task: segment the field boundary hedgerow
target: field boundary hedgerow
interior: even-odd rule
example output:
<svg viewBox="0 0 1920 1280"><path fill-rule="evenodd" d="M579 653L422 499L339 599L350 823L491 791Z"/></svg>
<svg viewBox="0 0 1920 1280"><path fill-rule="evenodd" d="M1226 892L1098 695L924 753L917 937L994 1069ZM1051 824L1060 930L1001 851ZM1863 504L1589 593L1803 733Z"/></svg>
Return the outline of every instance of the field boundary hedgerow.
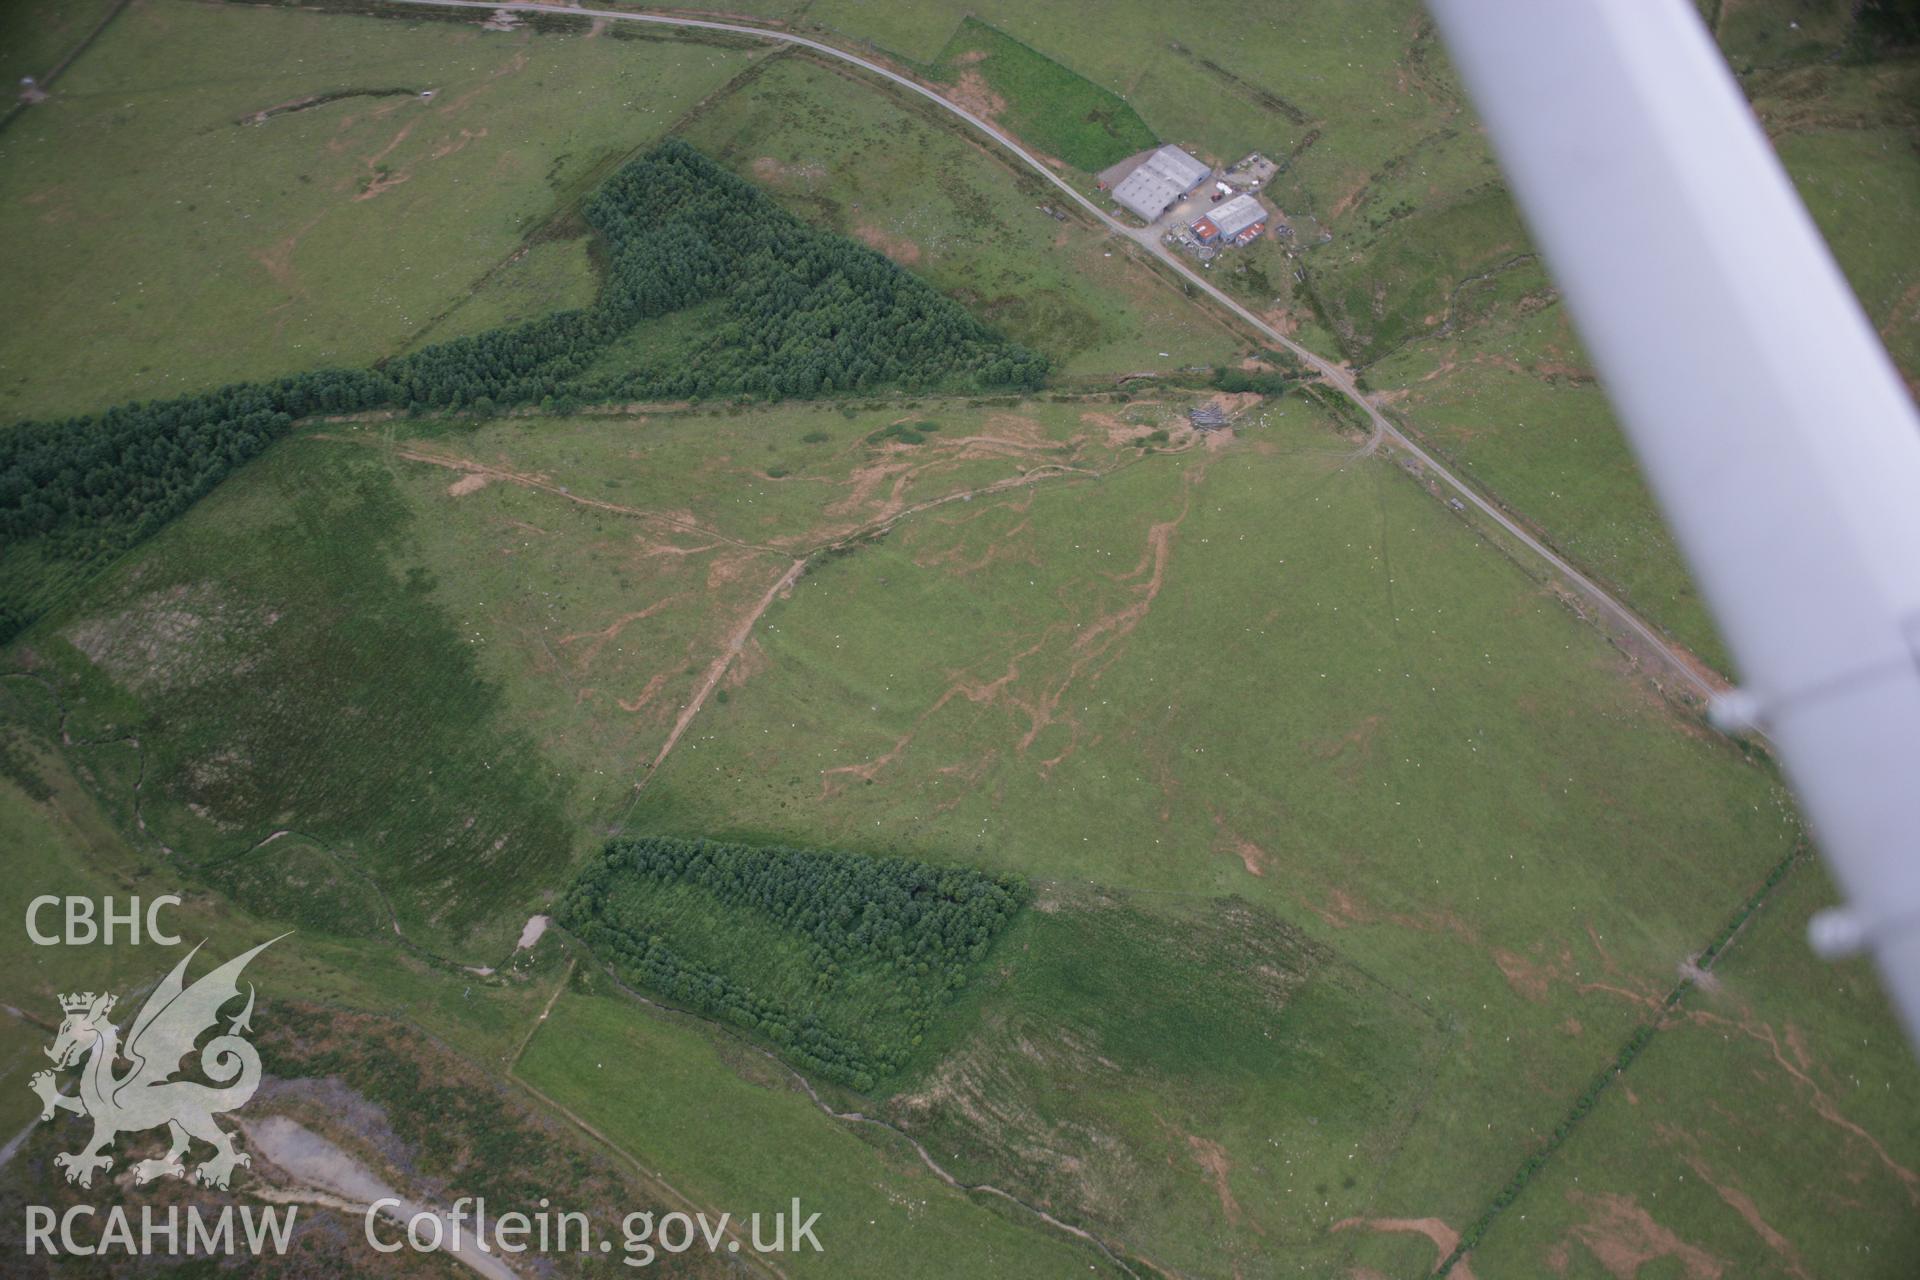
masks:
<svg viewBox="0 0 1920 1280"><path fill-rule="evenodd" d="M131 4L134 0L114 0L112 7L88 33L53 67L36 81L36 87L44 92L96 41ZM0 133L4 132L32 103L22 95L0 117Z"/></svg>
<svg viewBox="0 0 1920 1280"><path fill-rule="evenodd" d="M1431 1273L1435 1280L1441 1280L1476 1247L1499 1216L1510 1207L1592 1111L1603 1092L1641 1056L1664 1027L1667 1015L1699 984L1697 975L1710 974L1716 961L1725 954L1749 919L1763 907L1782 881L1811 851L1803 835L1742 903L1692 962L1691 971L1674 985L1660 1002L1658 1017L1638 1024L1611 1061L1592 1078L1539 1150L1527 1158L1493 1197L1487 1208L1462 1231L1458 1243Z"/></svg>

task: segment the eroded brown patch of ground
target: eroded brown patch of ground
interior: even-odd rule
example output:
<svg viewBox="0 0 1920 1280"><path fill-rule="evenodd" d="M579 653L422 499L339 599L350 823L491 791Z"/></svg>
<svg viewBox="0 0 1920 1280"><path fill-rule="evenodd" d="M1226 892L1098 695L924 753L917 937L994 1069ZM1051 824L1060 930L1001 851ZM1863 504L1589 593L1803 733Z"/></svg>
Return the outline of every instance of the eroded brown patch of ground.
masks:
<svg viewBox="0 0 1920 1280"><path fill-rule="evenodd" d="M985 549L976 555L969 556L966 548L956 542L937 554L916 556L915 565L927 569L943 568L956 577L966 577L1000 563L1035 563L1030 536L1033 527L1030 519L1023 519L1006 531L991 539Z"/></svg>
<svg viewBox="0 0 1920 1280"><path fill-rule="evenodd" d="M1889 337L1898 330L1920 320L1920 282L1916 282L1903 291L1899 298L1888 308L1887 318L1883 321L1878 330L1883 338Z"/></svg>
<svg viewBox="0 0 1920 1280"><path fill-rule="evenodd" d="M1440 1219L1431 1217L1416 1219L1390 1218L1348 1218L1335 1223L1332 1229L1336 1231L1361 1228L1378 1232L1419 1234L1430 1240L1436 1248L1436 1264L1450 1255L1459 1243L1459 1233ZM1474 1280L1470 1264L1464 1259L1455 1263L1449 1275L1453 1280Z"/></svg>
<svg viewBox="0 0 1920 1280"><path fill-rule="evenodd" d="M797 179L810 184L824 177L827 173L822 166L815 164L787 164L771 156L760 156L751 161L751 168L756 178L763 184L776 185L789 184Z"/></svg>
<svg viewBox="0 0 1920 1280"><path fill-rule="evenodd" d="M1204 471L1196 467L1185 473L1181 513L1149 527L1141 560L1130 572L1103 575L1123 589L1124 603L1081 622L1062 621L1047 626L1034 641L1011 656L1001 674L988 680L965 670L949 672L949 685L883 753L865 761L822 769L822 796L838 795L849 778L869 782L900 757L924 723L959 697L977 705L1002 703L1027 721L1014 747L1015 755L1025 755L1045 731L1057 724L1068 728L1067 740L1061 750L1036 765L1044 777L1081 745L1079 719L1064 707L1068 693L1078 684L1095 680L1123 653L1125 641L1148 613L1164 585L1173 534L1192 507L1192 487ZM1063 641L1058 660L1065 669L1041 678L1032 689L1021 685L1028 660ZM975 492L991 492L1027 484L1029 476L1019 476ZM957 500L961 495L948 495L907 512Z"/></svg>
<svg viewBox="0 0 1920 1280"><path fill-rule="evenodd" d="M869 761L822 770L823 795L829 797L838 794L843 787L834 779L844 777L872 781L881 770L899 758L923 724L957 697L977 705L994 703L1021 675L1021 664L1044 648L1061 628L1048 629L1036 643L1014 655L1001 675L991 680L983 681L975 679L962 672L949 673L952 682L936 701L916 718L914 726L899 737L887 751Z"/></svg>
<svg viewBox="0 0 1920 1280"><path fill-rule="evenodd" d="M442 159L454 154L463 149L473 140L488 137L489 130L483 127L477 130L461 129L457 137L445 140L436 145L429 154L430 159Z"/></svg>
<svg viewBox="0 0 1920 1280"><path fill-rule="evenodd" d="M942 782L952 780L962 784L950 797L937 803L934 807L935 813L944 813L953 809L972 791L978 788L1001 753L998 749L990 748L971 761L941 766L933 771L937 781Z"/></svg>
<svg viewBox="0 0 1920 1280"><path fill-rule="evenodd" d="M808 562L803 558L794 560L731 631L722 650L709 666L701 683L686 703L649 769L649 774L657 771L719 683L729 667L746 645L757 622L778 597L789 592Z"/></svg>
<svg viewBox="0 0 1920 1280"><path fill-rule="evenodd" d="M962 72L955 83L946 89L945 96L972 114L995 121L1007 106L1005 99L993 91L979 71L967 70Z"/></svg>
<svg viewBox="0 0 1920 1280"><path fill-rule="evenodd" d="M1616 961L1595 929L1588 925L1587 941L1599 961L1599 974L1592 974L1577 958L1571 945L1563 941L1550 956L1545 943L1535 942L1527 955L1495 946L1489 954L1512 989L1529 1002L1544 1004L1554 983L1570 986L1578 995L1601 994L1628 1001L1657 1014L1664 1012L1665 993L1657 978L1629 973Z"/></svg>
<svg viewBox="0 0 1920 1280"><path fill-rule="evenodd" d="M752 551L737 551L726 554L715 555L709 563L706 581L706 590L711 594L718 594L720 590L753 574L758 566L759 554Z"/></svg>
<svg viewBox="0 0 1920 1280"><path fill-rule="evenodd" d="M1372 761L1375 740L1383 722L1380 714L1371 714L1362 718L1355 728L1340 736L1308 744L1308 754L1324 762L1338 762L1336 769L1343 781L1356 786Z"/></svg>
<svg viewBox="0 0 1920 1280"><path fill-rule="evenodd" d="M944 436L934 432L919 446L888 442L879 445L879 457L856 464L848 475L847 492L822 510L832 520L798 535L772 540L778 546L815 548L885 531L901 519L944 506L1030 486L1041 477L1077 473L1096 475L1100 472L1074 462L1082 436L1061 443L1048 438L1038 422L1018 414L1002 413L989 416L979 434ZM1019 474L970 489L950 491L921 501L910 501L912 487L964 464L996 459L1032 464ZM1063 443L1071 452L1058 452Z"/></svg>
<svg viewBox="0 0 1920 1280"><path fill-rule="evenodd" d="M1434 907L1415 912L1387 912L1376 909L1350 890L1330 885L1317 898L1300 895L1301 904L1331 927L1340 928L1386 924L1418 932L1451 934L1468 944L1477 946L1480 942L1478 930L1469 922L1450 909Z"/></svg>
<svg viewBox="0 0 1920 1280"><path fill-rule="evenodd" d="M668 673L658 672L651 677L638 695L631 699L616 699L616 703L622 711L635 714L646 708L659 693L669 679Z"/></svg>
<svg viewBox="0 0 1920 1280"><path fill-rule="evenodd" d="M999 1152L999 1164L1036 1173L1038 1182L1056 1191L1044 1201L1054 1207L1064 1200L1078 1216L1113 1221L1126 1217L1128 1191L1142 1175L1136 1151L1118 1136L1088 1124L1048 1119L1031 1104L1031 1078L1117 1080L1121 1069L1088 1042L1064 1027L1009 1023L996 1017L962 1048L941 1061L918 1091L898 1095L886 1105L892 1117L912 1129L931 1122L959 1128L984 1148Z"/></svg>
<svg viewBox="0 0 1920 1280"><path fill-rule="evenodd" d="M1815 1064L1811 1054L1790 1023L1784 1036L1768 1023L1743 1010L1738 1020L1698 1008L1687 1015L1688 1021L1701 1025L1733 1029L1767 1046L1776 1065L1790 1077L1798 1090L1806 1096L1808 1107L1816 1116L1863 1144L1885 1171L1895 1179L1915 1207L1920 1209L1920 1175L1894 1158L1881 1141L1857 1122L1847 1117L1829 1090L1815 1078Z"/></svg>
<svg viewBox="0 0 1920 1280"><path fill-rule="evenodd" d="M1544 1003L1550 986L1552 972L1516 953L1496 947L1492 953L1494 960L1511 988L1531 1003Z"/></svg>
<svg viewBox="0 0 1920 1280"><path fill-rule="evenodd" d="M1327 891L1323 901L1306 903L1307 907L1325 923L1334 928L1344 928L1375 923L1379 917L1361 901L1337 886Z"/></svg>
<svg viewBox="0 0 1920 1280"><path fill-rule="evenodd" d="M63 184L56 184L20 197L22 203L40 210L38 220L48 225L58 225L73 218L77 209L71 193Z"/></svg>
<svg viewBox="0 0 1920 1280"><path fill-rule="evenodd" d="M1229 1183L1231 1164L1225 1146L1193 1134L1186 1134L1186 1141L1194 1158L1212 1180L1223 1212L1229 1224L1238 1226L1243 1218L1241 1207L1233 1195Z"/></svg>
<svg viewBox="0 0 1920 1280"><path fill-rule="evenodd" d="M899 504L904 484L897 482L913 472L912 464L893 457L887 457L880 461L856 466L848 477L848 493L824 509L826 515L833 516L854 515L873 502L875 494L890 480L896 481L888 498L883 501L889 504Z"/></svg>
<svg viewBox="0 0 1920 1280"><path fill-rule="evenodd" d="M293 254L301 239L318 225L324 215L316 215L290 234L281 238L265 249L251 251L251 255L263 268L273 282L292 293L298 294L301 290L292 263Z"/></svg>
<svg viewBox="0 0 1920 1280"><path fill-rule="evenodd" d="M1358 204L1367 191L1373 176L1364 172L1351 187L1335 200L1324 222L1330 224L1335 221Z"/></svg>
<svg viewBox="0 0 1920 1280"><path fill-rule="evenodd" d="M1694 1136L1672 1125L1656 1124L1655 1131L1665 1144L1682 1148L1681 1157L1695 1175L1714 1190L1779 1259L1786 1272L1800 1280L1813 1280L1798 1251L1789 1240L1766 1221L1751 1197L1732 1183L1728 1176L1718 1174L1702 1155L1699 1142Z"/></svg>
<svg viewBox="0 0 1920 1280"><path fill-rule="evenodd" d="M1208 397L1204 405L1219 411L1230 421L1236 419L1247 410L1261 403L1264 398L1260 392L1215 392Z"/></svg>
<svg viewBox="0 0 1920 1280"><path fill-rule="evenodd" d="M1282 308L1272 308L1260 313L1262 320L1271 327L1286 336L1293 336L1298 328L1298 319L1292 311ZM1242 362L1241 367L1245 369L1261 368L1261 362L1250 359Z"/></svg>
<svg viewBox="0 0 1920 1280"><path fill-rule="evenodd" d="M633 622L648 618L685 598L679 594L659 600L641 610L625 613L603 628L594 631L576 633L561 637L558 643L563 650L578 643L582 647L574 652L575 670L577 674L585 674L604 647L618 638L622 631Z"/></svg>
<svg viewBox="0 0 1920 1280"><path fill-rule="evenodd" d="M668 528L699 535L715 542L758 551L763 549L702 526L690 512L664 512L601 500L575 493L542 473L519 471L503 465L490 464L455 454L438 452L423 443L396 446L393 453L400 458L505 482L551 494L575 504L630 516ZM371 440L322 434L312 438L362 444L378 443ZM707 548L667 549L654 545L651 554L690 554Z"/></svg>
<svg viewBox="0 0 1920 1280"><path fill-rule="evenodd" d="M1108 448L1122 448L1137 443L1157 429L1155 425L1127 420L1115 414L1101 411L1085 411L1080 416L1080 422L1101 432Z"/></svg>
<svg viewBox="0 0 1920 1280"><path fill-rule="evenodd" d="M366 174L359 191L352 197L356 202L374 198L383 192L410 180L412 172L411 168L391 168L385 164L386 158L407 140L418 124L417 120L404 124L381 149L363 159Z"/></svg>
<svg viewBox="0 0 1920 1280"><path fill-rule="evenodd" d="M770 669L773 662L757 638L750 637L726 672L722 682L725 688L732 690L744 687L753 677Z"/></svg>
<svg viewBox="0 0 1920 1280"><path fill-rule="evenodd" d="M855 236L870 247L903 265L910 266L918 264L922 256L922 251L919 245L906 236L887 232L869 223L860 223L854 229Z"/></svg>
<svg viewBox="0 0 1920 1280"><path fill-rule="evenodd" d="M1673 1259L1686 1280L1717 1280L1727 1273L1727 1262L1689 1243L1656 1221L1631 1195L1607 1193L1590 1194L1575 1188L1566 1192L1569 1203L1587 1212L1587 1220L1569 1231L1568 1238L1585 1246L1602 1267L1617 1280L1633 1280L1643 1268L1656 1261ZM1564 1241L1549 1254L1548 1263L1563 1272L1570 1260Z"/></svg>
<svg viewBox="0 0 1920 1280"><path fill-rule="evenodd" d="M1224 817L1214 810L1211 814L1213 824L1216 830L1215 851L1232 853L1239 858L1248 874L1258 877L1265 877L1269 856L1258 844L1242 835L1226 823Z"/></svg>
<svg viewBox="0 0 1920 1280"><path fill-rule="evenodd" d="M1061 707L1068 691L1081 680L1097 680L1122 652L1125 641L1148 614L1164 586L1175 532L1191 511L1193 486L1204 476L1204 468L1195 467L1183 473L1183 493L1180 514L1150 526L1141 561L1133 571L1115 580L1130 587L1133 599L1113 611L1098 616L1076 629L1069 646L1067 671L1057 685L1018 705L1029 715L1030 725L1016 747L1023 754L1046 728L1058 721L1068 724L1073 736L1065 751L1046 763L1049 770L1071 753L1080 736L1077 718L1062 716Z"/></svg>

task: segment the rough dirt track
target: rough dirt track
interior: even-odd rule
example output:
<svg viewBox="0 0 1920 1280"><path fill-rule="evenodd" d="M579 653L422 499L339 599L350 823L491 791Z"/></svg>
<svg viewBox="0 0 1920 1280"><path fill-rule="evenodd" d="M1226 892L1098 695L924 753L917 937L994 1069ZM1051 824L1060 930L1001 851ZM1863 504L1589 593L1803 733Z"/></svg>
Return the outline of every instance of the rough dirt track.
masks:
<svg viewBox="0 0 1920 1280"><path fill-rule="evenodd" d="M995 124L941 93L887 67L827 43L784 31L722 21L555 4L491 3L486 0L386 0L395 4L546 13L719 31L802 47L857 67L932 102L992 139L1111 231L1134 242L1253 329L1291 352L1362 411L1372 428L1369 450L1385 442L1412 458L1539 560L1588 601L1641 652L1694 694L1707 699L1728 687L1699 663L1670 644L1633 611L1441 464L1384 416L1356 386L1350 371L1302 346L1207 281L1162 244L1154 227L1132 229L1106 212Z"/></svg>
<svg viewBox="0 0 1920 1280"><path fill-rule="evenodd" d="M764 594L753 609L730 633L726 646L710 665L702 683L685 705L648 771L648 777L658 770L721 680L727 669L743 650L757 622L778 597L790 589L807 567L808 557L793 560L785 572Z"/></svg>

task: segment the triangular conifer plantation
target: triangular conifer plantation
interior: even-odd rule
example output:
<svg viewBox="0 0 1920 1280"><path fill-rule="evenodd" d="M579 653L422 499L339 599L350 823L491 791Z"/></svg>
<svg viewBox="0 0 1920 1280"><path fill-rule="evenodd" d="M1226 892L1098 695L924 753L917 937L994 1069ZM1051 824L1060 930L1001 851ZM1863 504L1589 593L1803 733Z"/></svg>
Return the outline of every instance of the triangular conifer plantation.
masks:
<svg viewBox="0 0 1920 1280"><path fill-rule="evenodd" d="M323 370L168 400L130 403L93 415L0 428L0 642L10 639L111 559L171 520L305 415L386 408L451 409L701 397L778 399L891 386L910 390L1038 387L1048 371L1044 357L1001 338L933 288L866 246L806 224L684 142L670 140L616 172L582 207L585 220L604 240L607 267L600 295L591 306L438 344L367 370ZM664 355L619 347L636 329L685 313L685 325Z"/></svg>

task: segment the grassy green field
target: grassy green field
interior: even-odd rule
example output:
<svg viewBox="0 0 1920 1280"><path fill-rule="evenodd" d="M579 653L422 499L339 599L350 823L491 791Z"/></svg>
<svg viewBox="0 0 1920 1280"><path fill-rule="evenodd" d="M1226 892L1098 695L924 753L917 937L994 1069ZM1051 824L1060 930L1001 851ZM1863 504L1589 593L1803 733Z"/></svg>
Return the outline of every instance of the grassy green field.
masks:
<svg viewBox="0 0 1920 1280"><path fill-rule="evenodd" d="M1431 1018L1246 904L1199 905L1168 915L1107 895L1053 893L995 954L993 982L968 998L983 1023L917 1087L888 1101L885 1114L965 1183L983 1183L1090 1229L1125 1258L1207 1274L1269 1265L1276 1245L1329 1266L1345 1254L1348 1238L1325 1239L1326 1207L1364 1206L1404 1124L1424 1103L1426 1071L1448 1042ZM844 1170L888 1170L921 1246L956 1215L948 1194L930 1195L924 1167L878 1126L839 1132L782 1070L725 1032L605 997L564 999L519 1066L522 1077L647 1156L670 1151L703 1197L744 1208L784 1176L829 1198L828 1225L846 1224ZM855 1204L853 1255L839 1260L862 1275L881 1261L863 1226L887 1226L894 1213L867 1224ZM803 1179L789 1167L791 1146L817 1151L822 1164ZM969 1273L994 1255L964 1246L954 1263ZM1243 1166L1228 1147L1266 1151ZM836 1225L827 1252L840 1252L847 1226Z"/></svg>
<svg viewBox="0 0 1920 1280"><path fill-rule="evenodd" d="M1084 172L1095 173L1157 143L1155 136L1126 101L993 27L969 17L956 31L927 70L928 77L949 86L949 94L986 108L989 116L1047 153Z"/></svg>
<svg viewBox="0 0 1920 1280"><path fill-rule="evenodd" d="M1912 143L1920 124L1920 56L1908 55L1837 66L1790 67L1751 73L1744 81L1770 137L1868 315L1912 388L1920 386L1920 229L1920 157Z"/></svg>
<svg viewBox="0 0 1920 1280"><path fill-rule="evenodd" d="M0 732L8 743L7 768L0 782L0 825L15 871L0 887L0 906L19 926L0 935L0 1001L25 1016L5 1020L15 1037L44 1046L58 1022L58 995L76 990L134 991L158 978L154 965L178 957L161 947L34 946L23 928L28 903L41 894L101 897L179 893L184 903L163 913L162 922L190 945L205 939L209 954L233 954L294 926L296 939L269 949L249 968L270 998L371 1011L399 1020L473 1062L505 1064L564 970L564 958L545 947L516 956L491 982L403 947L384 920L376 937L340 938L337 920L308 929L299 916L312 907L283 894L258 911L211 875L205 882L153 847L130 810L122 784L138 773L137 748L106 737L83 696L63 700L36 677L20 674L11 662L0 682ZM46 1064L37 1052L10 1057L0 1091L28 1099L26 1076ZM48 908L39 921L43 929L55 928L58 910Z"/></svg>
<svg viewBox="0 0 1920 1280"><path fill-rule="evenodd" d="M522 262L508 260L621 159L658 138L692 105L750 64L761 52L687 42L480 31L477 25L154 0L126 11L60 82L58 94L0 133L0 166L11 196L0 204L0 237L12 247L0 269L11 320L0 339L0 419L87 412L108 404L314 368L363 365L404 348L425 330L440 338L493 326L504 312L544 312L583 301L584 253L536 245ZM389 89L435 96L345 97L248 125L251 114L317 94Z"/></svg>
<svg viewBox="0 0 1920 1280"><path fill-rule="evenodd" d="M1832 904L1833 892L1815 867L1807 866L1768 909L1749 923L1749 935L1678 1008L1620 1086L1610 1090L1556 1165L1497 1223L1472 1261L1477 1274L1613 1275L1632 1258L1650 1275L1665 1267L1677 1274L1903 1276L1920 1243L1915 1209L1920 1190L1920 1146L1903 1093L1913 1073L1911 1053L1892 1022L1872 969L1863 961L1816 967L1805 959L1805 927L1811 911Z"/></svg>
<svg viewBox="0 0 1920 1280"><path fill-rule="evenodd" d="M31 1074L47 1065L40 1051L61 1019L57 996L72 990L103 989L132 980L146 981L137 951L33 946L24 927L30 899L44 894L97 897L137 891L133 855L110 819L93 804L86 787L57 749L62 715L52 694L35 680L12 674L0 682L0 741L5 743L4 769L0 771L0 831L14 871L0 887L0 901L10 922L4 940L7 1003L33 1019L7 1017L6 1070L0 1077L0 1095L7 1100L0 1124L10 1137L39 1108L25 1084ZM48 910L40 922L43 931L56 927L59 909Z"/></svg>
<svg viewBox="0 0 1920 1280"><path fill-rule="evenodd" d="M898 1139L875 1146L814 1108L772 1067L686 1022L644 1015L628 1002L572 995L558 1004L521 1073L540 1092L525 1096L504 1075L566 971L567 943L550 940L488 978L420 958L387 936L348 942L303 932L268 951L252 968L264 997L255 1023L273 1068L293 1083L249 1110L290 1116L342 1143L404 1186L427 1185L515 1204L530 1191L612 1223L630 1211L688 1207L772 1214L796 1194L825 1214L819 1232L831 1252L819 1261L800 1257L797 1274L906 1273L935 1256L946 1274L1087 1274L1100 1255L1040 1231L990 1200L981 1205L939 1183ZM102 781L82 749L78 778L54 745L63 725L58 703L36 679L0 679L0 706L10 746L0 792L0 833L17 853L0 904L16 921L37 892L93 894L186 888L188 903L166 922L218 955L262 939L272 926L233 907L154 854L129 844L91 792ZM131 990L152 980L154 964L175 954L150 948L33 948L17 928L5 934L0 997L31 1019L6 1018L0 1053L9 1137L38 1107L25 1085L58 1018L54 995L77 988ZM46 1164L78 1131L38 1132L0 1177L0 1199L66 1202L86 1194L62 1187ZM544 1098L554 1097L619 1143L620 1157L551 1116ZM349 1241L320 1248L337 1269L377 1275ZM706 1274L698 1255L656 1265L661 1274ZM71 706L65 726L79 739L94 730L84 707ZM666 1168L670 1190L621 1160L637 1156L649 1169ZM441 1274L430 1257L394 1274ZM19 1247L11 1231L0 1231L0 1247ZM309 1248L292 1265L316 1265ZM604 1018L573 1017L579 1006Z"/></svg>
<svg viewBox="0 0 1920 1280"><path fill-rule="evenodd" d="M1338 32L1315 5L1254 13L1224 2L1170 12L1125 6L1092 25L1053 11L991 6L978 16L1123 96L1152 130L1224 161L1255 148L1290 161L1269 194L1299 229L1292 247L1268 243L1225 264L1221 285L1308 345L1366 367L1369 384L1393 396L1395 416L1682 644L1724 669L1724 652L1577 349L1465 101L1423 15L1411 4L1379 4L1363 14L1343 13ZM935 31L965 42L932 5L891 7L886 15L829 0L808 10L808 21L869 38L907 58L928 58ZM1915 207L1912 194L1885 189L1912 149L1891 144L1876 163L1889 176L1860 191L1862 167L1840 158L1827 160L1836 211ZM1892 263L1912 236L1855 236L1872 265L1854 274L1887 282L1862 288L1887 298L1888 323L1898 330L1914 322L1894 315L1910 274ZM1799 92L1824 106L1836 95L1824 82ZM1820 165L1810 160L1804 181L1812 191ZM1846 74L1825 70L1792 72L1804 78Z"/></svg>

